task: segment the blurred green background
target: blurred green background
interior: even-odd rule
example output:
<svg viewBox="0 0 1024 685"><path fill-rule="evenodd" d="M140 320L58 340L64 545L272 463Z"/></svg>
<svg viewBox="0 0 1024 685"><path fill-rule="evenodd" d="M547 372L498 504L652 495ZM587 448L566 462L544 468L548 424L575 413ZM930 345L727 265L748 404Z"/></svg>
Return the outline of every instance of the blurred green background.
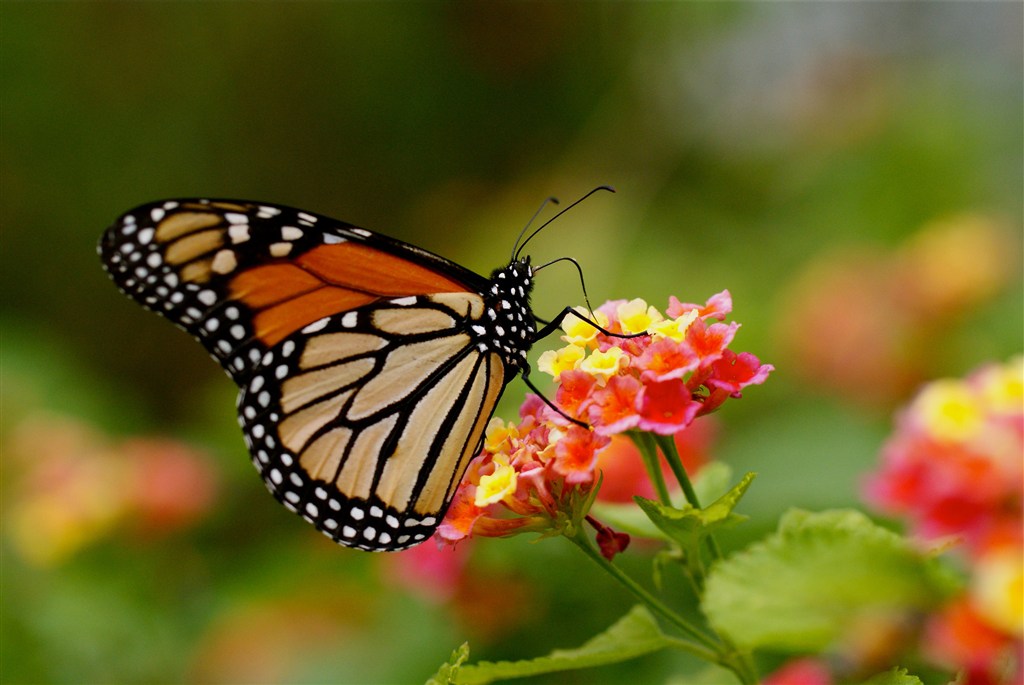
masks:
<svg viewBox="0 0 1024 685"><path fill-rule="evenodd" d="M419 683L465 639L478 659L520 658L578 644L620 615L631 602L566 543L484 539L465 549L467 569L446 587L410 580L401 555L370 555L337 547L274 503L252 471L233 416L233 387L198 345L117 293L94 256L97 237L119 214L145 201L188 196L237 197L289 204L343 219L424 246L485 274L506 261L516 234L545 196L571 200L599 184L613 184L619 193L594 196L530 243L537 262L569 255L581 261L592 300L642 297L663 309L670 294L694 303L728 287L742 328L733 346L778 367L768 382L722 410L712 456L760 475L741 510L753 520L724 541L730 549L771 528L785 508L856 505L861 475L873 466L895 410L923 379L963 373L985 361L1005 359L1022 348L1022 5L1018 3L310 3L0 3L2 294L2 682L91 683ZM680 656L662 656L537 682L655 682L699 667ZM540 316L582 301L575 271L559 267L542 272L534 300ZM513 384L498 413L511 419L525 388Z"/></svg>

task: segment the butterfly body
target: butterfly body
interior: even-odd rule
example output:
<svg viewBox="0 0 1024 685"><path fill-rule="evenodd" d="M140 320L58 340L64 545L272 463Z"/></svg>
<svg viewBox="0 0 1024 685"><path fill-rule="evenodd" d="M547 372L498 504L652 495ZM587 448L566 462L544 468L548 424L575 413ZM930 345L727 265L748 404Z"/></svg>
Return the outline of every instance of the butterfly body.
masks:
<svg viewBox="0 0 1024 685"><path fill-rule="evenodd" d="M229 200L174 200L144 205L124 215L104 235L98 248L105 267L121 290L144 306L164 316L197 338L239 386L239 421L254 463L274 497L340 544L374 551L403 549L425 540L437 527L461 477L479 445L486 424L505 385L528 366L526 355L536 335L529 299L533 272L528 259L516 260L487 278L422 249L327 217L282 206Z"/></svg>

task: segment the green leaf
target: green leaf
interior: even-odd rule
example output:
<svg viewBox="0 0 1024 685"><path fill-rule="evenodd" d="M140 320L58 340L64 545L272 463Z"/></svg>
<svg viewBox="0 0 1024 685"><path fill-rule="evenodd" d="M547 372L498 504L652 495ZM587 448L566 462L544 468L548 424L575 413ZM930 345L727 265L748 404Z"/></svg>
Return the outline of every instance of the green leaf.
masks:
<svg viewBox="0 0 1024 685"><path fill-rule="evenodd" d="M604 523L619 531L626 532L632 536L653 539L670 540L669 536L662 532L634 502L624 503L610 503L597 501L590 512ZM729 466L721 462L711 462L700 469L694 481L694 487L701 501L709 501L720 496L727 489L732 470ZM682 492L676 491L672 499L676 508L683 509L688 507Z"/></svg>
<svg viewBox="0 0 1024 685"><path fill-rule="evenodd" d="M747 474L740 482L716 501L702 509L696 509L687 504L679 508L667 506L657 502L639 497L634 499L653 524L669 538L677 542L687 555L697 556L703 539L717 529L734 524L745 519L732 511L753 480L755 474Z"/></svg>
<svg viewBox="0 0 1024 685"><path fill-rule="evenodd" d="M618 531L625 532L633 536L642 538L668 540L667 536L661 532L635 503L605 503L600 501L595 504L590 513L603 523L610 526Z"/></svg>
<svg viewBox="0 0 1024 685"><path fill-rule="evenodd" d="M722 461L712 461L702 466L693 479L693 487L700 502L711 502L726 492L732 479L733 470L731 466Z"/></svg>
<svg viewBox="0 0 1024 685"><path fill-rule="evenodd" d="M591 667L620 662L663 649L674 644L673 640L662 633L654 618L646 608L638 605L606 630L576 649L556 650L546 656L521 661L482 662L460 667L455 681L460 685L478 685L498 680Z"/></svg>
<svg viewBox="0 0 1024 685"><path fill-rule="evenodd" d="M425 682L425 685L452 685L458 681L456 679L462 665L469 657L469 648L468 643L463 643L460 647L453 651L451 656L447 662L442 664L436 673Z"/></svg>
<svg viewBox="0 0 1024 685"><path fill-rule="evenodd" d="M890 670L876 675L864 682L864 685L923 685L922 681L916 676L909 674L906 668L894 668Z"/></svg>
<svg viewBox="0 0 1024 685"><path fill-rule="evenodd" d="M712 625L739 645L748 648L766 647L818 651L841 638L848 626L862 625L873 617L898 615L926 609L939 600L948 581L940 567L914 550L906 539L871 522L864 514L851 510L836 510L817 513L791 509L783 518L776 533L710 568L702 607Z"/></svg>

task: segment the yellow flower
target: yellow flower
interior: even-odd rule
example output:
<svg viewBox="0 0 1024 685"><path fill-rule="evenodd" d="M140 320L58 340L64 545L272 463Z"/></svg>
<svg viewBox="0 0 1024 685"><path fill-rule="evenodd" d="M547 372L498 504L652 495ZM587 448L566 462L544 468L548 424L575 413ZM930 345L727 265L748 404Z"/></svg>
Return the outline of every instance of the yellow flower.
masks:
<svg viewBox="0 0 1024 685"><path fill-rule="evenodd" d="M1020 414L1024 409L1024 357L1017 357L1004 365L990 367L981 373L981 391L989 407L998 414Z"/></svg>
<svg viewBox="0 0 1024 685"><path fill-rule="evenodd" d="M519 437L518 429L516 425L510 422L507 424L498 417L493 417L488 424L485 433L484 449L492 454L502 452L506 453L511 451L511 441Z"/></svg>
<svg viewBox="0 0 1024 685"><path fill-rule="evenodd" d="M595 311L592 316L588 310L578 305L574 309L580 316L570 314L563 319L562 328L565 333L561 338L565 341L575 345L586 346L594 341L599 331L589 321L593 321L603 328L607 328L608 318L605 314L599 311Z"/></svg>
<svg viewBox="0 0 1024 685"><path fill-rule="evenodd" d="M663 316L654 306L648 306L643 299L638 298L619 305L616 311L621 327L625 333L630 334L646 332L654 323L663 320Z"/></svg>
<svg viewBox="0 0 1024 685"><path fill-rule="evenodd" d="M648 330L654 337L666 337L678 342L683 341L687 329L696 319L698 315L697 310L690 310L679 317L674 319L666 319L653 323Z"/></svg>
<svg viewBox="0 0 1024 685"><path fill-rule="evenodd" d="M480 477L475 496L475 504L479 507L485 507L498 502L515 492L517 485L517 472L510 465L505 457L499 455L494 457L493 462L495 469L491 474Z"/></svg>
<svg viewBox="0 0 1024 685"><path fill-rule="evenodd" d="M596 350L579 364L579 369L599 379L603 383L616 374L626 365L627 359L621 349L616 347L611 347L605 352Z"/></svg>
<svg viewBox="0 0 1024 685"><path fill-rule="evenodd" d="M948 379L933 382L925 388L914 402L914 410L926 428L936 439L949 442L964 442L977 436L984 422L984 416L979 400L966 383L958 380Z"/></svg>
<svg viewBox="0 0 1024 685"><path fill-rule="evenodd" d="M1013 635L1020 636L1024 633L1024 572L1022 568L1019 549L1005 549L988 553L977 561L971 589L971 596L975 607L991 624Z"/></svg>
<svg viewBox="0 0 1024 685"><path fill-rule="evenodd" d="M552 375L556 380L563 371L577 369L586 354L586 349L575 344L571 344L556 351L552 350L545 351L538 359L537 366L538 370Z"/></svg>
<svg viewBox="0 0 1024 685"><path fill-rule="evenodd" d="M595 323L603 329L608 328L608 317L601 311L595 311L593 316L585 307L572 307L573 311L577 311L580 315L568 314L562 320L562 329L565 333L561 339L568 343L585 346L593 342L599 332L594 326Z"/></svg>

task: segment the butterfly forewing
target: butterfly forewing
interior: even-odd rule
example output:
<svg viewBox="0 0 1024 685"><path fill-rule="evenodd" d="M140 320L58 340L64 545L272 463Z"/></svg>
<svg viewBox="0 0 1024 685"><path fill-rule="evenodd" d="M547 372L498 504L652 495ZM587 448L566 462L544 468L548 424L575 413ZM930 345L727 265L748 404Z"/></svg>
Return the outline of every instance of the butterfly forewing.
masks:
<svg viewBox="0 0 1024 685"><path fill-rule="evenodd" d="M195 335L240 386L239 417L253 460L274 496L339 543L371 550L401 549L426 539L438 524L472 455L505 384L523 367L533 328L528 302L531 272L527 263L513 263L488 280L436 255L375 233L308 212L262 203L230 201L178 200L145 205L125 215L105 233L99 248L105 266L124 293Z"/></svg>
<svg viewBox="0 0 1024 685"><path fill-rule="evenodd" d="M482 278L446 260L419 249L326 217L276 205L231 201L177 200L145 205L124 215L104 236L100 245L101 258L120 289L144 306L172 320L197 338L232 377L241 380L265 351L296 330L331 313L353 309L381 298L436 292L459 292L479 289Z"/></svg>

